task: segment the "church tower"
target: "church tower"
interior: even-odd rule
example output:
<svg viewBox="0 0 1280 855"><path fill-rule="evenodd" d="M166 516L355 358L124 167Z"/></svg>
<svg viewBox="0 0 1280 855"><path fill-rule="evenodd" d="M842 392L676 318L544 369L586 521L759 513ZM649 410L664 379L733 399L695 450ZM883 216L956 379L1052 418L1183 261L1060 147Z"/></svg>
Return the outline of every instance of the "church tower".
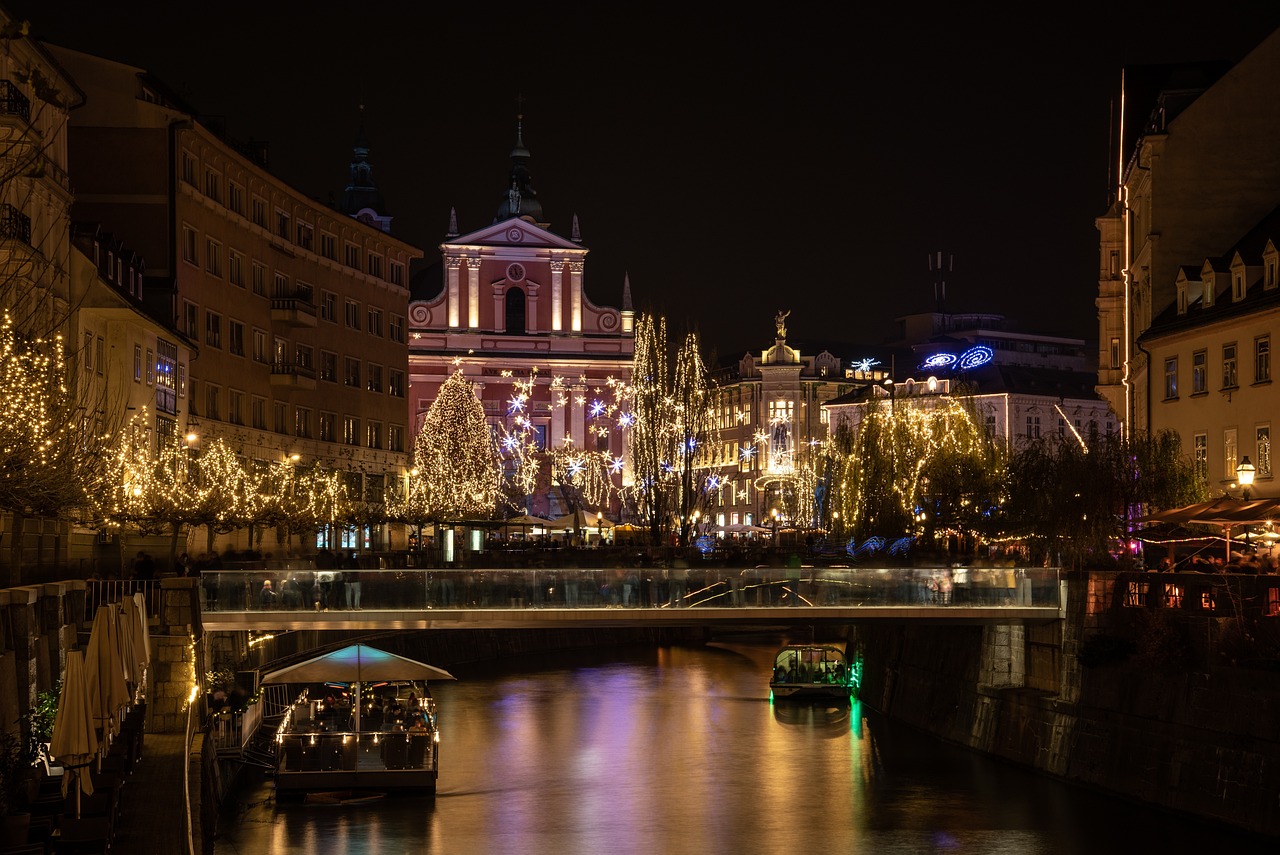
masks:
<svg viewBox="0 0 1280 855"><path fill-rule="evenodd" d="M364 130L364 106L361 104L359 128L350 166L350 180L343 193L339 206L340 212L389 233L391 226L392 217L386 214L385 202L374 182L368 157L370 149Z"/></svg>

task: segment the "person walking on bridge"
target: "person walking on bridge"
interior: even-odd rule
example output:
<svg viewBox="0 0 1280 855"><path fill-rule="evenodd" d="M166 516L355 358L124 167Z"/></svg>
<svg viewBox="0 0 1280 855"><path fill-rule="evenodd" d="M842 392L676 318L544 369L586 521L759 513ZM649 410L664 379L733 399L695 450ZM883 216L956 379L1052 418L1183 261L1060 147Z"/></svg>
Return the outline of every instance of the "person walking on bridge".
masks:
<svg viewBox="0 0 1280 855"><path fill-rule="evenodd" d="M342 563L346 609L351 610L361 610L361 584L359 572L360 566L355 550L351 550Z"/></svg>

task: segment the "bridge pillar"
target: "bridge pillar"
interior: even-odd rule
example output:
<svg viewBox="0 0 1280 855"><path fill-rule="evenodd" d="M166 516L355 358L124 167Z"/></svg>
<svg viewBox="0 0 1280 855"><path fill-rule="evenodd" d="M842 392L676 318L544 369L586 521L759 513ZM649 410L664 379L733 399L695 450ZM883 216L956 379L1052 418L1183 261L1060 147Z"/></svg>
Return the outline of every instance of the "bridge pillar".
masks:
<svg viewBox="0 0 1280 855"><path fill-rule="evenodd" d="M1022 687L1026 685L1025 632L1022 625L993 625L984 627L979 670L979 685L996 688Z"/></svg>
<svg viewBox="0 0 1280 855"><path fill-rule="evenodd" d="M200 642L203 632L200 622L197 579L185 577L162 578L158 628L151 634L151 652L152 658L148 696L149 730L162 733L181 733L186 731L188 706L202 695L203 670Z"/></svg>

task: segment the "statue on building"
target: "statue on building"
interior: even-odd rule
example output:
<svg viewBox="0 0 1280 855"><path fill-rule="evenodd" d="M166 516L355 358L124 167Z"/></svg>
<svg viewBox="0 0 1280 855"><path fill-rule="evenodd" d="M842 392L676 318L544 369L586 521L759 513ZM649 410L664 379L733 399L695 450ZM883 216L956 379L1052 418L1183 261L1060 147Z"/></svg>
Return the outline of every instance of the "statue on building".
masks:
<svg viewBox="0 0 1280 855"><path fill-rule="evenodd" d="M785 322L790 313L790 309L785 311L779 310L776 315L775 319L777 338L781 339L785 339L786 335L786 327Z"/></svg>

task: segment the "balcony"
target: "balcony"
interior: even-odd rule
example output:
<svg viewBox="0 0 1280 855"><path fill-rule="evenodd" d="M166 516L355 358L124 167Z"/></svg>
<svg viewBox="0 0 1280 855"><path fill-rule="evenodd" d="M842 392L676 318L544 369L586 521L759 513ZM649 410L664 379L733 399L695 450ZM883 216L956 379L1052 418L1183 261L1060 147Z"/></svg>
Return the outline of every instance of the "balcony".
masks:
<svg viewBox="0 0 1280 855"><path fill-rule="evenodd" d="M19 240L29 246L31 245L31 218L10 204L5 204L0 207L0 238Z"/></svg>
<svg viewBox="0 0 1280 855"><path fill-rule="evenodd" d="M271 321L288 326L314 328L316 324L316 308L311 301L310 294L299 294L291 296L276 296L271 299Z"/></svg>
<svg viewBox="0 0 1280 855"><path fill-rule="evenodd" d="M11 80L0 80L0 115L18 117L25 123L30 123L30 112L31 108L30 101Z"/></svg>
<svg viewBox="0 0 1280 855"><path fill-rule="evenodd" d="M314 390L316 386L316 374L314 368L290 363L278 363L271 363L271 372L270 383L273 387L298 390Z"/></svg>

